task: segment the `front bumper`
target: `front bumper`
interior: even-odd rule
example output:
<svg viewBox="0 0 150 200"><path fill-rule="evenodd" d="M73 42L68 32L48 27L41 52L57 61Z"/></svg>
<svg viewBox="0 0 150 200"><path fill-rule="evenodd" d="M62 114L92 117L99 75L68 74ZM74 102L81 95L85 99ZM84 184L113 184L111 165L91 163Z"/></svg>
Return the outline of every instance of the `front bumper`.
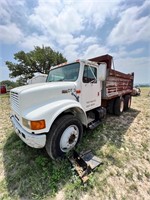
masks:
<svg viewBox="0 0 150 200"><path fill-rule="evenodd" d="M46 134L35 135L35 134L30 133L23 129L19 123L17 121L13 115L10 118L11 120L16 133L21 139L23 141L29 146L35 148L43 148L45 146L46 140Z"/></svg>

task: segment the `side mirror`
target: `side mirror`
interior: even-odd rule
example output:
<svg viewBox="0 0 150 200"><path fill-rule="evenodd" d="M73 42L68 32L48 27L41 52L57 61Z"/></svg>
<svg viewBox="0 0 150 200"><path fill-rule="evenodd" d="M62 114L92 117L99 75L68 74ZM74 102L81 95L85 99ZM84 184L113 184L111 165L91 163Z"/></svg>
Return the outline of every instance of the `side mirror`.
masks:
<svg viewBox="0 0 150 200"><path fill-rule="evenodd" d="M105 81L106 79L107 66L106 63L100 63L98 69L98 79L101 81Z"/></svg>

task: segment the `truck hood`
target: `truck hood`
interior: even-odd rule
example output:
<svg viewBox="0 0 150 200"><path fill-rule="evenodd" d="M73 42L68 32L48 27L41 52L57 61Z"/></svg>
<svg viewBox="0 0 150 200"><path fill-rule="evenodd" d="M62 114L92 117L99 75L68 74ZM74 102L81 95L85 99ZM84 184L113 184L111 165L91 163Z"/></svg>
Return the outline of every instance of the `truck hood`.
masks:
<svg viewBox="0 0 150 200"><path fill-rule="evenodd" d="M59 100L60 99L74 99L74 96L70 93L76 90L76 84L73 82L49 82L45 83L41 83L23 86L16 88L12 89L11 91L11 101L18 101L17 104L19 104L19 113L23 112L23 111L28 109L32 107L33 108L50 102ZM13 98L12 99L13 95L15 95L15 98ZM17 95L17 100L16 97L16 93Z"/></svg>

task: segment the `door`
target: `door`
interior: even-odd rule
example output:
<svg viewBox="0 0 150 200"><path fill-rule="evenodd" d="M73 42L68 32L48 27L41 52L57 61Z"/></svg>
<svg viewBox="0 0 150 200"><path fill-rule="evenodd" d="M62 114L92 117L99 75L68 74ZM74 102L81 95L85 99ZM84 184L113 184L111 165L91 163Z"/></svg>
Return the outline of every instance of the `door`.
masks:
<svg viewBox="0 0 150 200"><path fill-rule="evenodd" d="M97 68L92 66L86 65L84 67L82 82L82 105L86 112L87 111L93 109L100 106L101 104L101 91L100 82L97 78Z"/></svg>

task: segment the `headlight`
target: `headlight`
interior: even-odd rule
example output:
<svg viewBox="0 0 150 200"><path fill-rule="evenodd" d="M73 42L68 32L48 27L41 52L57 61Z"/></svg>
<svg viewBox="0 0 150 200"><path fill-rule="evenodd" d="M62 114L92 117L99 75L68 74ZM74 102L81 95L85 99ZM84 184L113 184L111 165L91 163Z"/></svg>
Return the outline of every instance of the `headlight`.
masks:
<svg viewBox="0 0 150 200"><path fill-rule="evenodd" d="M22 118L22 122L24 126L32 130L37 130L44 129L46 126L45 120L30 121L24 118Z"/></svg>
<svg viewBox="0 0 150 200"><path fill-rule="evenodd" d="M24 126L30 129L31 129L30 125L30 121L24 118L22 118L22 122Z"/></svg>

